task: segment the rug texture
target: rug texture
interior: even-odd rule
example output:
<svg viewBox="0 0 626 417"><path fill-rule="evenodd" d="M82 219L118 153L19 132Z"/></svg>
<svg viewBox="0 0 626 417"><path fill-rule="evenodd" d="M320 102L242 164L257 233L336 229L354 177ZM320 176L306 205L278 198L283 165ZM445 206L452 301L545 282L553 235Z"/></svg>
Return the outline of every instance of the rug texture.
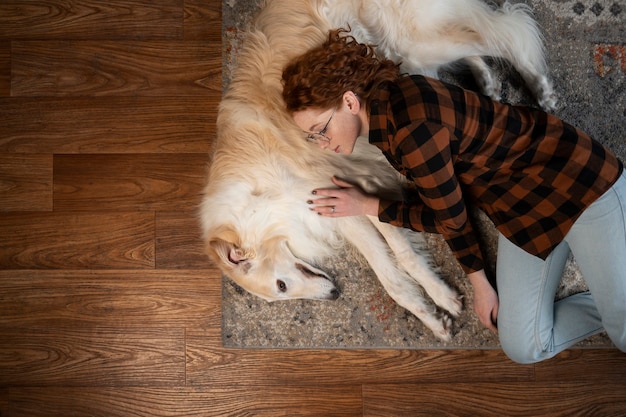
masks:
<svg viewBox="0 0 626 417"><path fill-rule="evenodd" d="M445 279L464 295L464 311L453 323L454 336L451 342L441 342L413 315L399 306L388 296L363 258L352 247L347 247L323 268L334 278L342 294L337 301L292 301L269 303L246 292L227 278L223 278L222 321L223 346L239 348L401 348L416 349L433 348L482 349L499 348L497 336L482 327L473 313L471 288L443 240L437 235L427 235L430 249ZM551 77L559 97L558 116L589 133L612 149L622 160L626 162L626 0L526 0L543 29ZM237 51L245 37L246 25L258 10L258 0L225 0L223 4L223 86L227 88L231 71L236 64ZM515 104L534 104L519 76L505 67L498 70L503 86L503 100ZM557 298L585 290L586 285L573 260L569 261ZM492 271L495 263L495 230L483 214L476 212L484 237L483 245ZM441 72L440 77L468 88L475 88L467 75ZM581 343L578 347L612 347L611 342L603 333Z"/></svg>

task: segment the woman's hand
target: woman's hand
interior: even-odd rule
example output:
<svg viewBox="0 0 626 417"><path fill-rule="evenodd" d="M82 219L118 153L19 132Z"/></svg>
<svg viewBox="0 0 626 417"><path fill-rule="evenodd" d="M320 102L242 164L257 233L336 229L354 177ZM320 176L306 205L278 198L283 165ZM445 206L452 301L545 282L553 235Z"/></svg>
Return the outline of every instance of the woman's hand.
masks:
<svg viewBox="0 0 626 417"><path fill-rule="evenodd" d="M311 210L316 212L320 215L330 217L338 217L360 215L366 214L367 215L378 216L379 199L371 195L367 194L359 187L355 185L341 180L335 177L331 177L333 183L341 188L316 189L312 192L317 198L308 201Z"/></svg>
<svg viewBox="0 0 626 417"><path fill-rule="evenodd" d="M498 296L496 292L489 282L483 270L481 270L467 275L473 287L474 293L474 310L482 324L486 327L496 332L497 332L497 319L499 304Z"/></svg>

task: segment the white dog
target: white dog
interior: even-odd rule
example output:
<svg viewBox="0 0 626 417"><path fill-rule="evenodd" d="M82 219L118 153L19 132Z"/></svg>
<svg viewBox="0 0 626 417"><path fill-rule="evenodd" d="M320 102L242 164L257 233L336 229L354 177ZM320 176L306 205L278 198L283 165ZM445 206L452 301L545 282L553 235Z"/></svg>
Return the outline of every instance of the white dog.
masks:
<svg viewBox="0 0 626 417"><path fill-rule="evenodd" d="M435 303L455 317L462 307L458 294L441 280L433 270L426 253L415 253L414 246L425 246L420 234L411 235L422 242L410 242L406 231L365 216L331 219L313 214L306 203L314 188L331 186L330 177L334 175L358 183L368 192L401 198L403 178L389 166L380 151L362 142L349 157L323 151L309 144L284 109L281 93L281 71L289 60L324 41L331 27L350 27L357 40L378 45L379 52L390 58L402 60L408 72L430 72L457 59L465 59L472 65L485 92L495 97L498 93L492 74L479 56L486 55L505 58L514 64L544 106L554 105L552 90L544 74L542 44L535 24L525 7L507 5L495 11L478 0L268 0L248 33L229 87L221 102L217 124L218 131L200 214L208 254L224 273L245 289L269 301L294 298L337 299L340 293L323 269L324 262L347 240L362 253L391 297L400 305L412 312L441 339L450 340L450 318L424 297L420 285Z"/></svg>

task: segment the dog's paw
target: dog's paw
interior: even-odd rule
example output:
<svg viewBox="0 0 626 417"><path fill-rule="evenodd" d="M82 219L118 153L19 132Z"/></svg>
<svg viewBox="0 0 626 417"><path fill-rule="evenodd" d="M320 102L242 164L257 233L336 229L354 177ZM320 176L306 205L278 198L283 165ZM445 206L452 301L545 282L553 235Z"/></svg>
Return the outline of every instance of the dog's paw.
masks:
<svg viewBox="0 0 626 417"><path fill-rule="evenodd" d="M429 295L435 303L436 305L449 312L452 316L457 317L461 312L463 307L462 298L456 291L442 282L434 291L429 288L427 291Z"/></svg>
<svg viewBox="0 0 626 417"><path fill-rule="evenodd" d="M438 312L432 305L432 309L414 311L414 313L428 329L430 329L435 336L439 339L446 342L451 340L452 336L451 330L452 326L452 319L445 313Z"/></svg>
<svg viewBox="0 0 626 417"><path fill-rule="evenodd" d="M557 99L556 94L553 93L546 95L543 97L539 97L538 99L538 103L541 108L546 111L549 112L556 110L557 106Z"/></svg>
<svg viewBox="0 0 626 417"><path fill-rule="evenodd" d="M492 99L496 101L501 101L501 85L495 78L491 78L487 79L478 80L479 86L481 90L484 94L488 96Z"/></svg>
<svg viewBox="0 0 626 417"><path fill-rule="evenodd" d="M533 86L534 93L538 103L541 108L548 112L556 110L557 104L557 97L555 93L551 82L544 76L538 76Z"/></svg>
<svg viewBox="0 0 626 417"><path fill-rule="evenodd" d="M501 90L502 86L496 75L490 67L485 62L481 56L472 56L464 58L470 69L481 92L494 100L499 101L501 98Z"/></svg>
<svg viewBox="0 0 626 417"><path fill-rule="evenodd" d="M485 71L479 72L475 72L475 78L481 92L496 101L500 101L501 95L502 86L495 75L488 69L483 70Z"/></svg>
<svg viewBox="0 0 626 417"><path fill-rule="evenodd" d="M448 315L443 314L440 321L441 327L437 329L431 329L437 338L445 342L451 341L452 337L451 326L452 328L452 321Z"/></svg>
<svg viewBox="0 0 626 417"><path fill-rule="evenodd" d="M458 317L462 311L463 307L462 299L463 297L455 294L455 296L448 298L445 306L440 306L450 313L454 317Z"/></svg>

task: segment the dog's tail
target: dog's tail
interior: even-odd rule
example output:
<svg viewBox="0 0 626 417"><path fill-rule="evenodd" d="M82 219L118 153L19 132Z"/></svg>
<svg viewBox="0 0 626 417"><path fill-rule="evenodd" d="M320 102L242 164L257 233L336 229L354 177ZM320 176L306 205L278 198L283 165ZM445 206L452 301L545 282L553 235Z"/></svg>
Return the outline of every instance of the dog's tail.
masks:
<svg viewBox="0 0 626 417"><path fill-rule="evenodd" d="M489 50L484 54L506 58L514 67L523 69L529 67L539 74L545 73L547 67L545 57L544 39L541 30L529 6L522 3L512 4L506 1L501 7L491 13L471 13L468 17L472 22L472 26L478 30Z"/></svg>

